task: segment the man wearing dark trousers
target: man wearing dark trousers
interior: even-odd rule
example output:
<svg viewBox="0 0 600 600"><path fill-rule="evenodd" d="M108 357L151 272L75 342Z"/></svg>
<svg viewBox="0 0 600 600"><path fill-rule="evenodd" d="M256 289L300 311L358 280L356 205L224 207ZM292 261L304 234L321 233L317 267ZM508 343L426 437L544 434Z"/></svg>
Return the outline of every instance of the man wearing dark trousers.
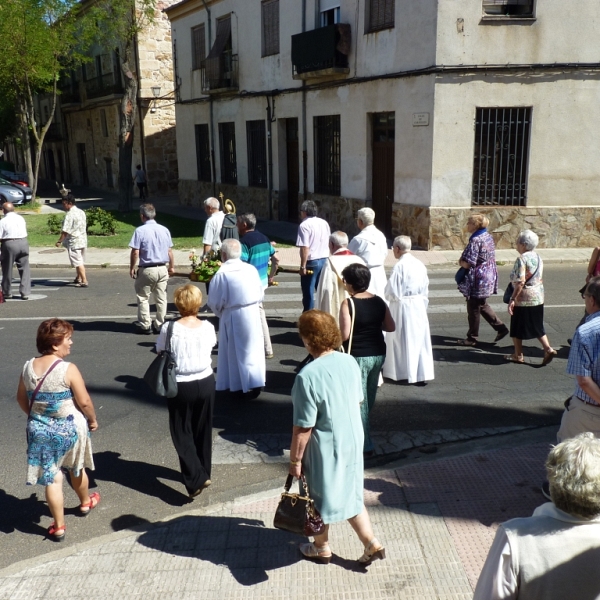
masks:
<svg viewBox="0 0 600 600"><path fill-rule="evenodd" d="M5 299L11 298L12 269L14 264L16 263L20 278L20 285L19 290L21 299L27 300L30 294L31 286L31 281L29 263L29 249L25 219L14 211L14 205L9 202L4 202L2 209L5 217L0 221L0 260L2 271L2 292Z"/></svg>

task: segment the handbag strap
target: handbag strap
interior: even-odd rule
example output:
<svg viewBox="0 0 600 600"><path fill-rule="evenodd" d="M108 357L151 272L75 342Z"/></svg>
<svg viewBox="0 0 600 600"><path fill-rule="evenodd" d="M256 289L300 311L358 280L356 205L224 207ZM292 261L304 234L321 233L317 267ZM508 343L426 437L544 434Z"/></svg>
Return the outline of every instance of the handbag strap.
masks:
<svg viewBox="0 0 600 600"><path fill-rule="evenodd" d="M301 474L299 480L299 484L304 491L306 497L309 497L309 492L307 483L304 474ZM288 493L293 483L294 477L293 475L289 474L287 477L284 487L285 492Z"/></svg>
<svg viewBox="0 0 600 600"><path fill-rule="evenodd" d="M171 352L171 341L175 320L170 320L167 326L167 336L165 346L165 351L167 352Z"/></svg>
<svg viewBox="0 0 600 600"><path fill-rule="evenodd" d="M534 278L538 271L539 270L540 260L539 254L536 253L537 259L537 265L535 270L531 276L530 274L530 277L526 279L524 283L524 288L530 280Z"/></svg>
<svg viewBox="0 0 600 600"><path fill-rule="evenodd" d="M62 362L62 359L58 359L50 366L44 375L40 380L34 390L30 399L29 410L30 415L36 397L42 385L46 378L59 363Z"/></svg>
<svg viewBox="0 0 600 600"><path fill-rule="evenodd" d="M353 334L355 319L355 306L352 297L348 297L348 302L352 309L351 314L351 323L350 334L348 340L348 348L347 353L350 354L351 352Z"/></svg>

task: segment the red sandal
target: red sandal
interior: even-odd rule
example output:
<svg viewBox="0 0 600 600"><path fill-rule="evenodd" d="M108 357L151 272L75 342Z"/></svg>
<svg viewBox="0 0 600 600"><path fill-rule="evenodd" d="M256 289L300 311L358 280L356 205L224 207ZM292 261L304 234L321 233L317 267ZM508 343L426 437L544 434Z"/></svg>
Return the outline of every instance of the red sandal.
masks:
<svg viewBox="0 0 600 600"><path fill-rule="evenodd" d="M88 503L82 504L79 507L82 516L87 516L93 508L94 508L99 504L100 500L100 494L96 492L92 492L94 493L89 494L90 501Z"/></svg>
<svg viewBox="0 0 600 600"><path fill-rule="evenodd" d="M53 522L49 528L48 527L47 533L50 539L57 542L62 542L65 538L65 533L66 525L59 527L56 526L56 523Z"/></svg>

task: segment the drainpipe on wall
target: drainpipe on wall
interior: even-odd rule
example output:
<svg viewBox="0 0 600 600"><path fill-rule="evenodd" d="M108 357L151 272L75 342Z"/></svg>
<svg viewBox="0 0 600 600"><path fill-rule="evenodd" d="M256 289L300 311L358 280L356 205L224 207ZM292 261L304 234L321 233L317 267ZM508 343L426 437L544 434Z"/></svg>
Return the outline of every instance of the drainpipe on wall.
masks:
<svg viewBox="0 0 600 600"><path fill-rule="evenodd" d="M144 117L141 94L141 76L139 60L139 56L137 34L134 40L134 50L136 58L136 65L138 89L136 102L137 104L140 132L140 139L141 161L143 170L147 173L145 145L145 136ZM128 177L132 178L131 172ZM119 77L122 75L119 71Z"/></svg>
<svg viewBox="0 0 600 600"><path fill-rule="evenodd" d="M303 195L305 201L307 198L307 134L306 101L306 83L304 79L302 82L302 151L303 173ZM302 32L306 32L306 0L302 0Z"/></svg>
<svg viewBox="0 0 600 600"><path fill-rule="evenodd" d="M211 171L213 186L213 196L216 196L216 171L214 147L213 104L213 98L211 94L209 97L209 136L211 160ZM205 9L207 13L208 33L208 44L209 48L212 48L212 36L211 13L205 0L202 0Z"/></svg>
<svg viewBox="0 0 600 600"><path fill-rule="evenodd" d="M272 192L273 188L273 184L272 180L273 176L273 163L272 140L272 123L276 120L274 115L275 111L275 95L271 96L273 104L271 108L271 101L269 96L267 96L267 142L268 164L268 194L269 216L269 220L273 220Z"/></svg>

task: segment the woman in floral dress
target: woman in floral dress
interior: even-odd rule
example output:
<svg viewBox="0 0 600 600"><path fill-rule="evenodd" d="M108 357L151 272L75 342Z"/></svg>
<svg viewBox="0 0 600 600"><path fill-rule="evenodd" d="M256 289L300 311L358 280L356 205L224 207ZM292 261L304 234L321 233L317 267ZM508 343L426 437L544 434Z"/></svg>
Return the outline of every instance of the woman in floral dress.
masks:
<svg viewBox="0 0 600 600"><path fill-rule="evenodd" d="M459 260L459 265L468 271L458 285L458 289L466 297L469 329L465 340L458 340L458 345L467 346L475 346L479 336L480 316L484 318L496 332L495 342L499 341L508 335L509 331L505 324L501 321L487 302L490 296L497 293L498 276L495 258L495 246L493 238L487 229L489 222L488 218L481 214L472 214L467 221L467 230L471 235L468 243Z"/></svg>
<svg viewBox="0 0 600 600"><path fill-rule="evenodd" d="M39 484L45 487L46 500L54 521L48 529L48 537L55 541L62 541L65 536L64 502L62 486L64 468L70 472L70 482L80 501L79 510L84 517L99 504L100 498L98 493L89 493L89 483L86 468L94 469L90 433L98 428L94 407L80 372L75 365L62 360L71 352L73 326L61 319L50 319L43 322L38 328L36 344L41 356L30 360L24 366L17 392L17 400L22 410L28 415L27 428L27 463L27 485Z"/></svg>

